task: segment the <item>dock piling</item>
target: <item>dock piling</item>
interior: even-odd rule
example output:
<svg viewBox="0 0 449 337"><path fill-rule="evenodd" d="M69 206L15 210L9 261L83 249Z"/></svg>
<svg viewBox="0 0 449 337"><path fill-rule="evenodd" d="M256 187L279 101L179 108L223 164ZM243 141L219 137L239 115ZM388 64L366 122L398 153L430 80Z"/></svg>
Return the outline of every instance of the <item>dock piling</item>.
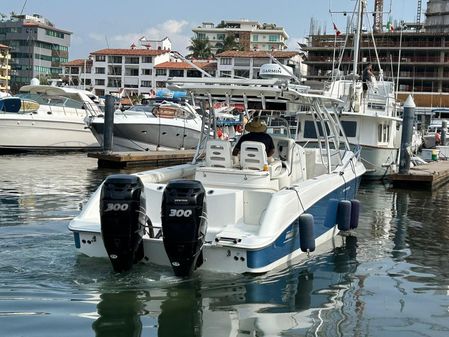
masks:
<svg viewBox="0 0 449 337"><path fill-rule="evenodd" d="M104 124L103 143L103 152L105 153L112 152L113 144L113 135L114 113L114 105L115 101L113 95L106 95L105 104Z"/></svg>
<svg viewBox="0 0 449 337"><path fill-rule="evenodd" d="M412 142L413 130L413 126L415 111L416 106L413 99L410 94L404 104L404 110L402 128L401 143L401 147L399 167L399 174L408 174L410 167L410 149Z"/></svg>

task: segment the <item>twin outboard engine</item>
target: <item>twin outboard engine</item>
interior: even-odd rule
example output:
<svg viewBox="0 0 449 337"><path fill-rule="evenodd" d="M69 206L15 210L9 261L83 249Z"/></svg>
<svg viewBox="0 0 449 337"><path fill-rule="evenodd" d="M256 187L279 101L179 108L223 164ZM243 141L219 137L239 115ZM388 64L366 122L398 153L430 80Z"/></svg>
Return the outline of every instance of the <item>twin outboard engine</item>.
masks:
<svg viewBox="0 0 449 337"><path fill-rule="evenodd" d="M142 259L144 254L143 247L142 238L144 234L145 214L145 203L143 191L143 184L137 176L121 174L109 176L105 181L101 190L100 205L101 231L104 244L114 270L118 272L126 271L131 269L132 265Z"/></svg>
<svg viewBox="0 0 449 337"><path fill-rule="evenodd" d="M205 238L207 226L206 212L205 191L200 181L192 180L172 180L166 187L163 194L161 217L164 247L173 269L176 276L188 276L198 267L202 264L202 249Z"/></svg>

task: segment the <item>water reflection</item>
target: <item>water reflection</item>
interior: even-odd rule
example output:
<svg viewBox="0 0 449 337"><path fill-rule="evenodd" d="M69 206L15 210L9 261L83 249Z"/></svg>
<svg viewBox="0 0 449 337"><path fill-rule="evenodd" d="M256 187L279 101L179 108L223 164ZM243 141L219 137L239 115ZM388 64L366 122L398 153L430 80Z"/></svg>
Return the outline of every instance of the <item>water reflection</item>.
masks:
<svg viewBox="0 0 449 337"><path fill-rule="evenodd" d="M359 288L364 281L348 275L354 275L357 268L356 254L357 250L357 238L350 236L343 239L344 244L329 253L311 260L303 265L290 268L279 273L254 277L233 275L215 275L198 273L195 279L172 281L161 288L138 291L105 292L100 297L100 301L97 306L98 319L92 324L97 337L116 336L140 336L148 335L144 330L151 330L153 334L157 331L158 337L187 336L279 336L286 333L301 334L325 332L325 336L338 336L340 332L335 330L336 324L344 322L348 316L343 311L343 304L341 300L350 288L355 278ZM356 305L359 311L364 306L360 301ZM144 321L151 322L144 325Z"/></svg>
<svg viewBox="0 0 449 337"><path fill-rule="evenodd" d="M121 337L137 337L141 336L142 330L142 325L140 317L143 311L143 304L138 299L136 291L121 291L123 292L111 293L103 293L100 297L100 301L97 306L97 310L99 317L93 324L92 327L95 332L95 336L100 337L108 337L112 336Z"/></svg>

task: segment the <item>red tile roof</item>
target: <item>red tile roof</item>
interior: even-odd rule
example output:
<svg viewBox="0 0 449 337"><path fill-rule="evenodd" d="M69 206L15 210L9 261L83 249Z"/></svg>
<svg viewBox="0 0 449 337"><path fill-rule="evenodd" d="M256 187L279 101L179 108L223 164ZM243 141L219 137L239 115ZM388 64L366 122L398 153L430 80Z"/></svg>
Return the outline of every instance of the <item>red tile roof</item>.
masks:
<svg viewBox="0 0 449 337"><path fill-rule="evenodd" d="M64 66L84 66L84 62L86 62L87 65L92 65L93 63L93 61L92 60L76 59L62 64Z"/></svg>
<svg viewBox="0 0 449 337"><path fill-rule="evenodd" d="M103 49L90 53L93 55L109 55L130 56L156 56L164 54L170 52L169 50L162 50L142 49Z"/></svg>
<svg viewBox="0 0 449 337"><path fill-rule="evenodd" d="M265 58L269 57L269 54L276 58L290 58L300 54L299 52L295 51L274 51L270 52L266 51L225 51L221 53L216 55L216 57L230 57L253 58Z"/></svg>
<svg viewBox="0 0 449 337"><path fill-rule="evenodd" d="M162 69L171 69L182 70L189 69L193 69L195 68L186 62L164 62L154 66L156 67L153 68ZM193 64L202 69L215 69L216 67L216 63L214 62L192 62Z"/></svg>

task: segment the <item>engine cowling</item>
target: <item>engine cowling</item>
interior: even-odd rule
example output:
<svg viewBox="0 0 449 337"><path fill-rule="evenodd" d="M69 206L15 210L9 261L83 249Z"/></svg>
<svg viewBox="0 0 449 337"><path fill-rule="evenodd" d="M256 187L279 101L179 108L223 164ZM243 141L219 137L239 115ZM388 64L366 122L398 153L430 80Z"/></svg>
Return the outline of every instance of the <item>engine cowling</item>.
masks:
<svg viewBox="0 0 449 337"><path fill-rule="evenodd" d="M142 238L144 234L145 206L144 194L143 191L144 187L139 177L131 175L120 174L109 176L105 181L101 191L100 206L101 231L104 244L113 268L117 272L123 272L131 269L134 263L140 261L143 257L143 245Z"/></svg>
<svg viewBox="0 0 449 337"><path fill-rule="evenodd" d="M189 276L196 268L202 264L202 249L204 242L207 228L205 190L200 181L192 180L173 180L167 185L163 193L161 217L164 247L171 263L174 272L176 276Z"/></svg>

